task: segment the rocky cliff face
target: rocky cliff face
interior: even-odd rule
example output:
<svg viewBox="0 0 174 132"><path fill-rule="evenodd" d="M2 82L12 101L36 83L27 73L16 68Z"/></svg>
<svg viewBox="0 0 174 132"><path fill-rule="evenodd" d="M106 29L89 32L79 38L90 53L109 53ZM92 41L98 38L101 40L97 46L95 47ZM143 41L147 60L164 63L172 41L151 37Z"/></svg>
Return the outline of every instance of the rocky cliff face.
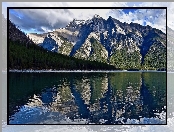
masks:
<svg viewBox="0 0 174 132"><path fill-rule="evenodd" d="M114 18L110 17L106 20L96 14L92 19L82 21L74 20L68 24L65 28L59 29L47 34L47 36L43 39L43 35L39 35L41 36L36 38L31 35L28 36L34 41L41 44L42 47L52 51L82 59L89 60L94 60L107 63L113 65L117 68L126 69L142 69L140 68L147 69L151 69L166 68L166 34L159 30L153 28L149 26L143 26L139 24L133 23L128 24L124 22L124 24Z"/></svg>
<svg viewBox="0 0 174 132"><path fill-rule="evenodd" d="M32 41L36 44L42 44L44 40L47 35L48 34L40 34L34 33L31 33L27 34L28 37L32 39Z"/></svg>

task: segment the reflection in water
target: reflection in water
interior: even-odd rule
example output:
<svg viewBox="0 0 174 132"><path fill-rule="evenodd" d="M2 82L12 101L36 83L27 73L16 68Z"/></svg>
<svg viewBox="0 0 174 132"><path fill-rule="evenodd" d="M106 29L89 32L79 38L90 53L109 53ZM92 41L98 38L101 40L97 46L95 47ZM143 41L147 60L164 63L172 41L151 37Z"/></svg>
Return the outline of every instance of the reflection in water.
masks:
<svg viewBox="0 0 174 132"><path fill-rule="evenodd" d="M165 124L166 122L165 118L166 106L166 73L162 72L152 72L148 73L134 72L117 72L113 73L10 73L9 77L9 124L65 124L69 123L71 124L75 123L98 124L126 124L124 123L133 124L135 123L140 124Z"/></svg>

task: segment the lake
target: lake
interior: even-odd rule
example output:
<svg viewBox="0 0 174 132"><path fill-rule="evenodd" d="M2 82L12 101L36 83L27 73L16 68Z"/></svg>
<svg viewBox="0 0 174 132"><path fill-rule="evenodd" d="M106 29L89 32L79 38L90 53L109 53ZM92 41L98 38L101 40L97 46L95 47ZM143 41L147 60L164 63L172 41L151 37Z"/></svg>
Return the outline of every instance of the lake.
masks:
<svg viewBox="0 0 174 132"><path fill-rule="evenodd" d="M59 72L34 73L9 72L8 88L8 112L9 124L166 124L166 72L93 72L87 73L89 72L57 73Z"/></svg>

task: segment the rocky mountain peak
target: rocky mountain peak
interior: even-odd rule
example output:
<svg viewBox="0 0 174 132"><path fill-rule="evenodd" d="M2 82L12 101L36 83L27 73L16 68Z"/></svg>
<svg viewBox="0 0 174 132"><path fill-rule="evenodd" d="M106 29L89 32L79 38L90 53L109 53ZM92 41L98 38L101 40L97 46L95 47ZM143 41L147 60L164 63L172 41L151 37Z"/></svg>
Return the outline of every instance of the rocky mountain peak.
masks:
<svg viewBox="0 0 174 132"><path fill-rule="evenodd" d="M95 18L102 18L98 15L96 14L92 17Z"/></svg>
<svg viewBox="0 0 174 132"><path fill-rule="evenodd" d="M54 47L50 47L51 50L57 45L58 45L55 49L59 52L61 48L62 52L61 53L83 59L96 60L108 63L114 65L118 67L122 66L123 69L128 63L120 64L120 59L127 61L127 60L132 61L138 61L130 66L131 67L135 66L135 63L139 67L145 63L148 63L147 58L151 58L155 48L154 47L160 48L156 54L165 56L166 34L161 31L157 29L153 28L149 26L143 26L139 24L135 23L131 23L129 24L125 22L123 23L113 17L109 16L107 20L104 19L98 15L95 14L92 19L84 20L80 20L74 19L64 28L59 29L55 30L54 35L48 38L55 40ZM46 43L44 39L43 43L51 45L53 41L49 40L49 43ZM130 60L126 57L131 57L132 60ZM95 40L90 41L92 37ZM68 51L64 49L68 47ZM155 62L152 63L156 64ZM48 47L50 46L45 46Z"/></svg>

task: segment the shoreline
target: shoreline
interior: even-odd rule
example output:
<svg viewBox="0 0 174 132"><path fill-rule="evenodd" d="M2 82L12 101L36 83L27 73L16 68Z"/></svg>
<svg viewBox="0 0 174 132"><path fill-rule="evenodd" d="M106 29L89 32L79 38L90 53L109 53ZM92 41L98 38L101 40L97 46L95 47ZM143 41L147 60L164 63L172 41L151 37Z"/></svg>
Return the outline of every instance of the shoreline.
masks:
<svg viewBox="0 0 174 132"><path fill-rule="evenodd" d="M66 73L77 72L81 73L82 72L90 73L95 72L102 72L100 73L105 72L107 73L112 72L168 72L166 71L149 70L142 70L136 71L122 70L22 70L12 69L14 70L9 70L9 72L15 72L30 73L44 73L44 72L48 73L52 72L55 73L53 72L58 73Z"/></svg>

